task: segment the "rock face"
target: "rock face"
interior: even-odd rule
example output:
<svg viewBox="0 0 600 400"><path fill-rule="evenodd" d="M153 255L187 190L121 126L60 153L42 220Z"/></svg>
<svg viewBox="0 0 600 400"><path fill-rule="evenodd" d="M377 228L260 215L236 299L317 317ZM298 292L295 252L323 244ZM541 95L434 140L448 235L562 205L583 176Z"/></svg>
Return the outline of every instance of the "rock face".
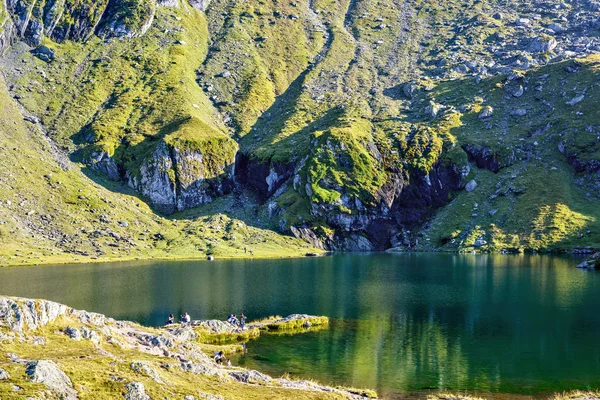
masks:
<svg viewBox="0 0 600 400"><path fill-rule="evenodd" d="M500 171L500 169L511 165L513 159L504 160L497 154L488 147L469 144L462 146L463 150L467 153L469 160L477 165L478 168L486 169L492 172L496 173Z"/></svg>
<svg viewBox="0 0 600 400"><path fill-rule="evenodd" d="M13 331L21 332L25 329L35 329L48 323L67 312L68 308L60 304L48 301L41 301L37 302L32 300L26 300L22 305L13 300L8 298L0 298L0 325L6 325Z"/></svg>
<svg viewBox="0 0 600 400"><path fill-rule="evenodd" d="M137 176L130 173L129 178L129 185L146 197L156 209L167 214L208 203L219 197L229 193L233 190L235 157L235 153L220 163L210 159L210 155L203 154L200 150L184 150L176 148L162 142L156 148L151 156L144 161ZM213 170L209 168L208 163L212 163Z"/></svg>
<svg viewBox="0 0 600 400"><path fill-rule="evenodd" d="M51 0L44 2L30 2L23 0L8 0L6 4L10 19L0 24L0 53L15 39L20 38L33 47L40 45L44 37L48 37L59 43L67 40L78 41L84 41L94 34L104 38L119 37L134 37L143 35L151 25L153 20L156 6L155 0L100 0L92 2L79 2L60 0Z"/></svg>
<svg viewBox="0 0 600 400"><path fill-rule="evenodd" d="M351 212L340 212L339 204L311 203L311 215L326 221L336 232L330 236L318 235L310 225L296 225L289 228L294 235L307 241L317 248L345 251L363 251L384 250L390 247L404 228L413 228L421 223L438 208L447 203L450 195L461 188L462 175L456 166L434 165L429 174L401 172L391 175L375 196L377 204L366 206L346 195L342 195L339 202ZM236 179L248 189L253 191L263 199L276 198L292 186L297 186L297 178L303 165L270 163L239 157L236 171ZM274 206L272 216L276 217L280 211ZM374 147L373 152L379 152Z"/></svg>
<svg viewBox="0 0 600 400"><path fill-rule="evenodd" d="M141 0L109 0L107 8L96 32L97 35L103 38L118 37L123 37L130 38L144 35L151 25L154 19L156 5L155 1Z"/></svg>
<svg viewBox="0 0 600 400"><path fill-rule="evenodd" d="M47 324L52 322L62 315L69 315L79 319L83 323L104 326L108 319L104 315L82 311L74 310L64 305L55 302L44 300L16 299L4 297L0 297L0 326L5 326L13 331L21 333L28 330L34 330Z"/></svg>
<svg viewBox="0 0 600 400"><path fill-rule="evenodd" d="M62 399L69 400L77 400L77 393L73 388L72 382L66 374L52 361L43 360L26 363L26 373L30 378L32 382L41 383L47 386L51 390L59 394Z"/></svg>

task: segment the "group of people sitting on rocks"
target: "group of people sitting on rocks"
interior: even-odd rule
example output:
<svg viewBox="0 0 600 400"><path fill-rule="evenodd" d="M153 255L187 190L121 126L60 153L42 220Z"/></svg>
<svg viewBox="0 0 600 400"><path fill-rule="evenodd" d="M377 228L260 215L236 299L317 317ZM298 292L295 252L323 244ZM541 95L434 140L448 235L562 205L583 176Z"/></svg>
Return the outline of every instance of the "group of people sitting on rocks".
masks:
<svg viewBox="0 0 600 400"><path fill-rule="evenodd" d="M189 323L191 322L191 318L189 314L186 312L184 312L184 313L181 317L180 321L182 324L185 323ZM173 314L170 314L168 319L165 324L166 325L170 325L175 323L175 319Z"/></svg>
<svg viewBox="0 0 600 400"><path fill-rule="evenodd" d="M236 327L243 329L245 328L245 325L247 317L242 313L241 312L239 320L235 314L230 314L228 318L227 317L227 322L228 322Z"/></svg>

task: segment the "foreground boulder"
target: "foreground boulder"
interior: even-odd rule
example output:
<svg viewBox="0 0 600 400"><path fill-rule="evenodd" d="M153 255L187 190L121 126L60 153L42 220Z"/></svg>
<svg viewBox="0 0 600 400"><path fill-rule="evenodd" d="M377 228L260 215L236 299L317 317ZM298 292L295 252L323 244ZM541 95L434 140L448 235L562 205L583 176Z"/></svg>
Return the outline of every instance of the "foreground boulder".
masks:
<svg viewBox="0 0 600 400"><path fill-rule="evenodd" d="M51 390L59 394L60 398L66 400L73 400L78 399L77 393L73 388L72 382L66 374L59 368L57 364L52 361L46 360L40 360L27 363L26 368L26 373L30 378L32 382L41 383L47 386Z"/></svg>

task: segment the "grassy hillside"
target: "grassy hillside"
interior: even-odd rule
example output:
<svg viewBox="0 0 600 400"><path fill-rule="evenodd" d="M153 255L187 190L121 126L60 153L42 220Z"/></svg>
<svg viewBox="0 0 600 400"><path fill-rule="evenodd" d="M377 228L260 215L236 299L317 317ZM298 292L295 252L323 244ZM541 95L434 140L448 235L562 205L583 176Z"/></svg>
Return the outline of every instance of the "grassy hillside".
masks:
<svg viewBox="0 0 600 400"><path fill-rule="evenodd" d="M43 32L40 48L33 49L18 38L0 59L4 80L0 139L19 153L48 159L47 164L29 162L27 157L6 158L2 167L9 190L1 206L6 208L4 261L65 259L64 250L95 257L204 256L208 254L243 256L245 246L274 256L290 244L295 255L305 252L293 234L317 247L346 250L561 250L597 246L600 157L598 103L599 24L593 4L491 0L443 3L426 0L400 4L365 0L305 0L294 2L213 0L205 13L185 1L161 2L147 1L112 3L102 18L69 4L69 15L58 22L64 34ZM79 163L63 171L51 154ZM5 21L22 23L22 14L7 8ZM22 37L29 44L37 38L29 28ZM35 55L41 50L52 53L51 60ZM69 24L87 29L68 31ZM54 18L53 14L43 14L43 22ZM105 223L120 239L104 230Z"/></svg>
<svg viewBox="0 0 600 400"><path fill-rule="evenodd" d="M0 168L4 171L0 176L0 235L2 242L0 249L0 265L145 258L204 258L208 255L219 257L245 257L244 247L253 248L255 255L265 257L299 256L309 251L306 244L296 239L282 237L270 231L254 228L241 221L219 214L182 220L166 219L156 214L126 186L111 182L94 174L92 179L84 174L83 165L71 163L62 150L46 138L38 125L24 120L18 105L8 94L4 80L0 79L0 133Z"/></svg>

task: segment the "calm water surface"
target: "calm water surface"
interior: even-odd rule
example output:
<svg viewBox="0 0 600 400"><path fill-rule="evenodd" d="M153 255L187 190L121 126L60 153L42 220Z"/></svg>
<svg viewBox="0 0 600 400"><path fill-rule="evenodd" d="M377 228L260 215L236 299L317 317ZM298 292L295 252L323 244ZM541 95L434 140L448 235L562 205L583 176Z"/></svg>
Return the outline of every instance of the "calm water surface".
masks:
<svg viewBox="0 0 600 400"><path fill-rule="evenodd" d="M160 325L171 312L178 315L187 310L195 319L224 318L230 313L244 312L251 318L298 313L326 315L333 319L329 329L295 336L265 336L249 343L247 355L234 359L235 363L275 375L287 373L316 379L322 382L374 388L390 398L435 389L536 395L570 389L600 388L600 274L576 270L577 259L551 256L510 256L415 254L340 255L316 259L195 262L156 262L10 268L0 268L0 294L51 299L78 308L103 313L118 319L128 319L149 325Z"/></svg>

